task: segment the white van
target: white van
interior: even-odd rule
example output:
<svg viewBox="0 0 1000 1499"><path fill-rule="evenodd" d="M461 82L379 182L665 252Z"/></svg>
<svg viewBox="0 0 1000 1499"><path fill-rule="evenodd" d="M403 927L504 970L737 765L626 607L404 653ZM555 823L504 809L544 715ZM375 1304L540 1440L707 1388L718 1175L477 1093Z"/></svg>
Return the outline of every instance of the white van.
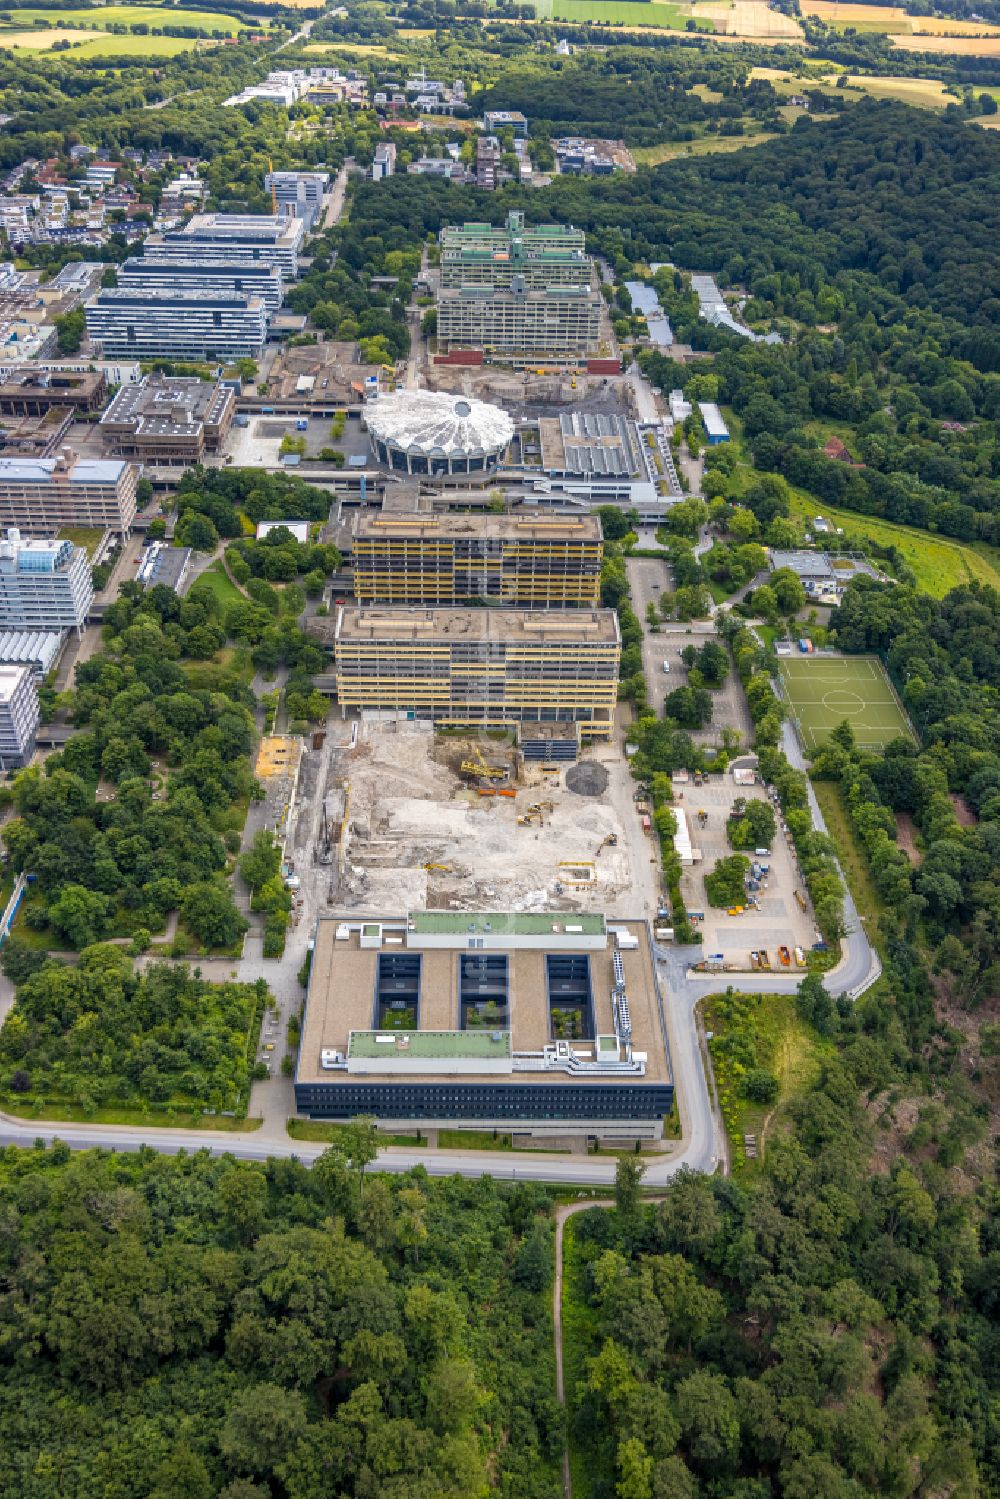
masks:
<svg viewBox="0 0 1000 1499"><path fill-rule="evenodd" d="M671 669L670 665L668 661L664 660L662 663L663 672L666 674L670 673Z"/></svg>

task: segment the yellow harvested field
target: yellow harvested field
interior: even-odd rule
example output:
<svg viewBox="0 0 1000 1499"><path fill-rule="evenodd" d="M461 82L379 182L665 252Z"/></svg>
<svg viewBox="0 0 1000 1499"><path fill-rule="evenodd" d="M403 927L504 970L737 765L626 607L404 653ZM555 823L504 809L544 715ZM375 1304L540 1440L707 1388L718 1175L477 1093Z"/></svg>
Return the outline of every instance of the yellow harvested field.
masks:
<svg viewBox="0 0 1000 1499"><path fill-rule="evenodd" d="M390 52L386 46L378 44L349 44L330 41L326 42L309 43L300 49L305 53L316 54L335 52L361 56L370 55L395 60L399 58L401 54Z"/></svg>
<svg viewBox="0 0 1000 1499"><path fill-rule="evenodd" d="M1000 27L976 22L954 20L946 17L912 16L910 21L914 34L925 34L951 36L1000 36Z"/></svg>
<svg viewBox="0 0 1000 1499"><path fill-rule="evenodd" d="M34 30L10 31L0 31L0 47L16 49L49 50L57 41L64 40L74 43L89 40L94 36L94 32L85 29L67 28L45 28Z"/></svg>
<svg viewBox="0 0 1000 1499"><path fill-rule="evenodd" d="M691 142L672 142L646 147L635 147L632 153L637 165L655 166L674 159L715 154L722 154L748 148L775 139L774 133L763 131L756 135L743 137L704 137Z"/></svg>
<svg viewBox="0 0 1000 1499"><path fill-rule="evenodd" d="M908 24L911 19L902 6L883 6L861 3L841 3L837 0L800 0L801 13L825 21L832 21L848 25L856 22L879 21ZM891 29L887 23L886 30Z"/></svg>
<svg viewBox="0 0 1000 1499"><path fill-rule="evenodd" d="M880 77L850 74L847 81L847 87L859 89L873 97L897 99L917 107L934 108L944 108L947 104L956 102L954 94L947 93L945 84L937 79L904 77Z"/></svg>
<svg viewBox="0 0 1000 1499"><path fill-rule="evenodd" d="M890 38L894 47L911 52L993 57L1000 56L1000 33L989 36L978 37L960 36L894 36Z"/></svg>
<svg viewBox="0 0 1000 1499"><path fill-rule="evenodd" d="M781 38L798 40L802 38L802 30L795 18L771 9L765 0L723 0L709 0L706 4L699 1L691 7L695 18L712 20L718 34L742 38L765 39Z"/></svg>

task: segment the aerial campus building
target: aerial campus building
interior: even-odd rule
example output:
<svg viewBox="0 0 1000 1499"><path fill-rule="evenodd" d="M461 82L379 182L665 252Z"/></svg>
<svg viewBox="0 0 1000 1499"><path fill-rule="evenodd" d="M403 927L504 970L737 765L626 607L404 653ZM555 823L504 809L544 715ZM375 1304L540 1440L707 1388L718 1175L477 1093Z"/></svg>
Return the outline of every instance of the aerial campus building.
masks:
<svg viewBox="0 0 1000 1499"><path fill-rule="evenodd" d="M399 472L436 477L487 475L495 471L514 434L514 423L504 410L484 402L440 392L402 390L379 398L366 406L365 419L378 461Z"/></svg>
<svg viewBox="0 0 1000 1499"><path fill-rule="evenodd" d="M441 725L497 729L518 725L522 738L530 736L532 725L570 725L578 738L610 738L613 729L621 646L617 617L613 610L585 609L370 608L340 607L334 624L333 647L337 698L343 712L372 712L384 717L428 720Z"/></svg>
<svg viewBox="0 0 1000 1499"><path fill-rule="evenodd" d="M513 275L509 289L484 285L440 289L437 300L437 341L442 352L460 349L479 349L517 363L549 358L581 359L599 346L601 297L582 285L551 285L532 290L521 274Z"/></svg>
<svg viewBox="0 0 1000 1499"><path fill-rule="evenodd" d="M89 558L85 550L68 540L26 540L12 527L5 541L0 541L0 631L58 632L74 629L81 633L91 605L94 592Z"/></svg>
<svg viewBox="0 0 1000 1499"><path fill-rule="evenodd" d="M297 1109L316 1118L343 1118L358 1114L444 1126L465 1123L531 1132L657 1138L673 1101L665 1021L645 922L607 920L601 915L421 911L395 916L322 915L317 927L295 1084Z"/></svg>
<svg viewBox="0 0 1000 1499"><path fill-rule="evenodd" d="M519 276L530 290L560 285L590 287L593 263L585 253L583 232L570 227L551 225L525 227L523 212L511 211L503 228L477 224L445 227L440 234L440 283L443 288L460 288L466 286L489 286L509 289L515 276Z"/></svg>
<svg viewBox="0 0 1000 1499"><path fill-rule="evenodd" d="M265 174L265 187L272 193L279 210L287 212L304 221L307 229L311 230L320 212L324 195L329 185L331 175L327 172L289 171L272 171Z"/></svg>
<svg viewBox="0 0 1000 1499"><path fill-rule="evenodd" d="M219 452L232 425L235 414L235 396L232 388L219 382L206 382L197 378L150 375L138 385L121 386L101 420L101 432L108 452L152 465L190 465L201 461L206 452Z"/></svg>
<svg viewBox="0 0 1000 1499"><path fill-rule="evenodd" d="M56 531L63 526L79 526L109 529L122 534L128 533L136 513L137 469L127 461L77 459L66 449L53 458L26 460L0 458L0 526L15 527L27 532Z"/></svg>
<svg viewBox="0 0 1000 1499"><path fill-rule="evenodd" d="M87 332L105 351L140 358L216 359L259 358L268 335L268 308L259 296L218 291L198 298L181 289L149 289L139 292L124 288L104 289L86 308Z"/></svg>
<svg viewBox="0 0 1000 1499"><path fill-rule="evenodd" d="M183 293L192 299L213 301L220 294L226 297L259 297L271 313L282 305L284 285L280 269L273 263L242 262L223 258L200 260L161 259L154 251L139 257L132 257L117 268L118 287L135 295L161 291Z"/></svg>
<svg viewBox="0 0 1000 1499"><path fill-rule="evenodd" d="M294 280L298 271L298 257L306 231L305 220L293 216L208 213L194 215L182 229L146 238L143 256L151 255L161 261L168 259L193 263L200 261L256 262L277 266L285 280Z"/></svg>
<svg viewBox="0 0 1000 1499"><path fill-rule="evenodd" d="M500 515L496 514L361 512L355 522L352 550L355 597L363 604L452 604L479 599L490 605L540 607L598 606L603 545L600 521L596 515Z"/></svg>
<svg viewBox="0 0 1000 1499"><path fill-rule="evenodd" d="M0 773L22 767L28 763L34 753L36 733L40 719L38 687L31 665L1 665L0 670Z"/></svg>

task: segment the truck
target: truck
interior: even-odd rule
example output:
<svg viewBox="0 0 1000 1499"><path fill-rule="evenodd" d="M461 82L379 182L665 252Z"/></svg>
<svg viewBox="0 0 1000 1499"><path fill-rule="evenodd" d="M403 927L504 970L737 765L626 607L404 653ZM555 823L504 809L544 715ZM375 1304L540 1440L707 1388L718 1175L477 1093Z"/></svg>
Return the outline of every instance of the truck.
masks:
<svg viewBox="0 0 1000 1499"><path fill-rule="evenodd" d="M667 926L656 926L654 929L654 939L659 942L672 942L674 938L674 928Z"/></svg>
<svg viewBox="0 0 1000 1499"><path fill-rule="evenodd" d="M789 949L786 945L779 946L779 959L782 966L788 968L791 964L791 955Z"/></svg>
<svg viewBox="0 0 1000 1499"><path fill-rule="evenodd" d="M802 968L806 967L806 958L803 949L798 945L794 947L794 959L797 967Z"/></svg>
<svg viewBox="0 0 1000 1499"><path fill-rule="evenodd" d="M651 820L649 815L644 813L641 817L641 822L643 833L648 836L651 830Z"/></svg>
<svg viewBox="0 0 1000 1499"><path fill-rule="evenodd" d="M796 888L794 891L794 897L800 909L805 912L807 908L807 902L801 890Z"/></svg>

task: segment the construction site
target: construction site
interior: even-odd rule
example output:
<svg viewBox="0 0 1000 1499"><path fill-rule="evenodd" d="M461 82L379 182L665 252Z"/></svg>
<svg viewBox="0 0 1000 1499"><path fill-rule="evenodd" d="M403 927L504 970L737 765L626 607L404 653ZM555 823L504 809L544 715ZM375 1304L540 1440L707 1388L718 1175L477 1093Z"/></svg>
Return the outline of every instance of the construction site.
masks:
<svg viewBox="0 0 1000 1499"><path fill-rule="evenodd" d="M646 837L632 798L632 785L624 759L613 744L592 748L582 760L567 764L526 762L510 740L435 734L428 724L366 721L352 725L349 741L329 746L321 784L308 787L315 814L301 818L296 860L313 864L312 880L326 883L326 899L315 903L345 909L423 908L443 910L602 911L615 915L650 909L655 895L655 843ZM312 849L301 846L308 825Z"/></svg>

